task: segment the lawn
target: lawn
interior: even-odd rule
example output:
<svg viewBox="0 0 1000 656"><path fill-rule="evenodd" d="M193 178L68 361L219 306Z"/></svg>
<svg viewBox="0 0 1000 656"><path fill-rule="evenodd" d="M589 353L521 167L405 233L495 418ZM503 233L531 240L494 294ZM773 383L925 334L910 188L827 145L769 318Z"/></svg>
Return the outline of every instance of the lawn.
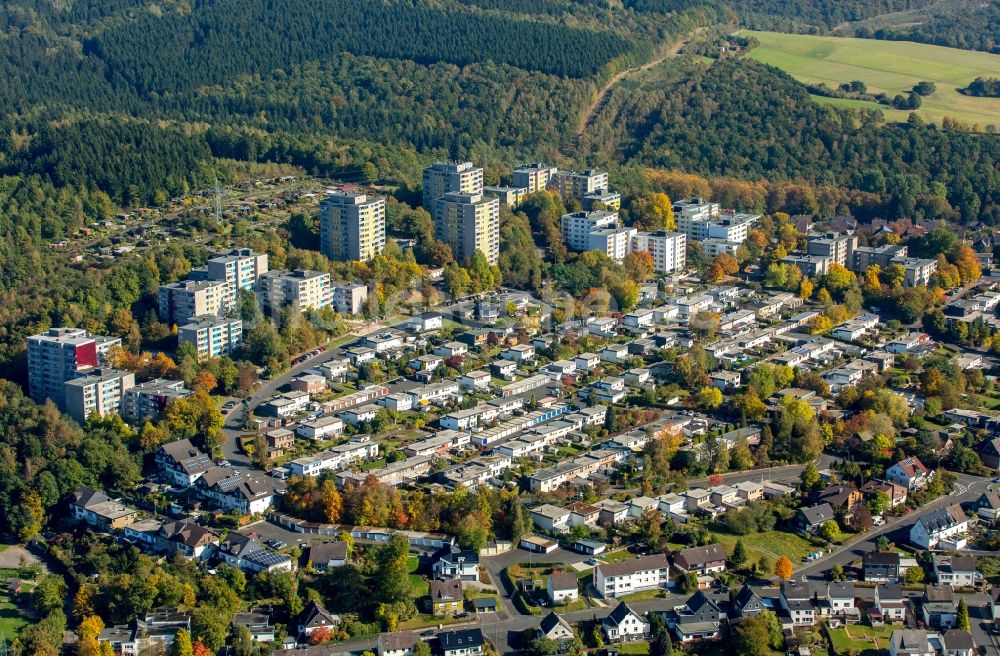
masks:
<svg viewBox="0 0 1000 656"><path fill-rule="evenodd" d="M739 536L722 533L716 533L719 542L730 555L735 547L736 541L741 539L751 556L760 553L766 554L772 561L781 555L787 555L795 567L801 566L803 557L818 549L805 539L795 534L776 530Z"/></svg>
<svg viewBox="0 0 1000 656"><path fill-rule="evenodd" d="M825 83L834 89L842 83L857 80L864 82L870 94L884 92L891 97L897 94L907 95L914 85L923 80L933 81L938 89L932 96L924 98L918 114L925 119L939 123L945 115L982 126L993 124L1000 127L1000 98L979 98L963 95L957 91L978 77L1000 77L1000 55L907 42L786 34L772 32L744 31L760 40L760 46L750 52L749 57L783 70L804 83ZM889 120L904 121L910 112L893 110L875 103L842 99L816 98L821 102L839 105L874 107L882 109Z"/></svg>
<svg viewBox="0 0 1000 656"><path fill-rule="evenodd" d="M19 614L18 608L5 593L0 593L0 635L3 635L9 643L28 623L26 619Z"/></svg>
<svg viewBox="0 0 1000 656"><path fill-rule="evenodd" d="M876 628L860 625L854 625L829 630L834 652L838 656L844 656L852 650L860 656L878 656L883 649L888 649L889 639L894 629L893 625L885 625Z"/></svg>
<svg viewBox="0 0 1000 656"><path fill-rule="evenodd" d="M616 598L623 602L632 602L647 601L652 599L661 598L663 595L663 590L659 589L651 589L625 594Z"/></svg>
<svg viewBox="0 0 1000 656"><path fill-rule="evenodd" d="M416 598L420 598L429 594L429 582L418 573L420 562L418 557L414 555L410 555L407 562L408 568L408 574L411 590L411 594Z"/></svg>
<svg viewBox="0 0 1000 656"><path fill-rule="evenodd" d="M618 653L629 655L648 655L650 652L650 646L648 642L627 642L616 646Z"/></svg>
<svg viewBox="0 0 1000 656"><path fill-rule="evenodd" d="M613 563L637 557L626 549L621 549L614 551L605 553L598 557L601 562L608 563Z"/></svg>

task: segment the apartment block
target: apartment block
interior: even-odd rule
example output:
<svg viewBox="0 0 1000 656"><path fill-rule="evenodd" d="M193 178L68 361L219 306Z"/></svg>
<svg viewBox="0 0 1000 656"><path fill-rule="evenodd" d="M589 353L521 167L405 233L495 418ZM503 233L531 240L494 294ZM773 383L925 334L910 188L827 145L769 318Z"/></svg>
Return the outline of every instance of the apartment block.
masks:
<svg viewBox="0 0 1000 656"><path fill-rule="evenodd" d="M217 357L230 354L242 343L242 320L211 316L193 317L192 322L180 327L178 331L178 344L189 343L194 345L200 357Z"/></svg>
<svg viewBox="0 0 1000 656"><path fill-rule="evenodd" d="M466 193L450 192L436 200L435 226L437 238L449 244L456 260L461 262L471 257L476 250L481 251L486 257L490 264L496 264L499 256L499 201L495 199L487 199L480 193Z"/></svg>
<svg viewBox="0 0 1000 656"><path fill-rule="evenodd" d="M904 281L904 285L908 287L925 286L929 284L931 278L936 271L937 267L937 261L933 259L929 259L910 257L896 257L889 264L898 264L902 266L905 274Z"/></svg>
<svg viewBox="0 0 1000 656"><path fill-rule="evenodd" d="M257 294L260 305L265 314L277 314L281 309L294 308L301 311L316 310L331 306L333 302L333 292L330 274L307 270L297 270L292 272L280 271L269 271L260 276L257 287Z"/></svg>
<svg viewBox="0 0 1000 656"><path fill-rule="evenodd" d="M546 189L555 177L558 172L557 168L548 166L538 163L534 163L520 166L513 171L512 180L513 187L522 187L527 189L527 193L535 193Z"/></svg>
<svg viewBox="0 0 1000 656"><path fill-rule="evenodd" d="M591 232L588 236L587 250L595 250L603 252L611 259L621 262L629 251L633 239L637 232L635 228L629 227L614 227Z"/></svg>
<svg viewBox="0 0 1000 656"><path fill-rule="evenodd" d="M894 258L901 257L905 258L908 253L908 247L903 245L886 245L879 247L856 247L853 252L852 264L849 268L857 272L864 272L869 266L877 265L881 268L887 268Z"/></svg>
<svg viewBox="0 0 1000 656"><path fill-rule="evenodd" d="M131 422L138 422L148 419L157 420L167 406L175 400L189 396L192 392L184 387L183 381L163 379L156 379L139 385L135 385L125 390L122 405L121 414L124 419Z"/></svg>
<svg viewBox="0 0 1000 656"><path fill-rule="evenodd" d="M486 186L483 193L487 198L496 199L502 204L511 208L516 208L524 199L528 192L526 188L522 187L494 186Z"/></svg>
<svg viewBox="0 0 1000 656"><path fill-rule="evenodd" d="M675 217L678 227L678 231L686 234L688 238L696 241L717 240L739 244L746 240L750 229L761 216L751 214L741 213L712 215L700 212L688 214L675 212Z"/></svg>
<svg viewBox="0 0 1000 656"><path fill-rule="evenodd" d="M475 195L482 194L484 186L483 168L476 167L470 162L438 162L424 169L423 176L423 205L431 214L433 219L437 219L438 206L437 200L450 193L456 193L468 195ZM528 186L521 185L515 181L515 186Z"/></svg>
<svg viewBox="0 0 1000 656"><path fill-rule="evenodd" d="M586 195L580 200L583 208L588 211L592 211L599 207L606 210L617 211L621 209L621 195L616 192L604 190L600 190Z"/></svg>
<svg viewBox="0 0 1000 656"><path fill-rule="evenodd" d="M51 329L45 333L28 337L29 392L32 399L41 404L47 398L52 399L57 405L64 406L64 383L79 376L81 371L102 365L107 352L111 347L122 344L118 337L92 335L83 329L62 327Z"/></svg>
<svg viewBox="0 0 1000 656"><path fill-rule="evenodd" d="M555 173L554 185L564 200L575 199L582 200L586 195L601 191L607 191L609 187L608 173L594 170L587 170L581 173L567 171Z"/></svg>
<svg viewBox="0 0 1000 656"><path fill-rule="evenodd" d="M686 254L687 236L681 233L660 230L655 232L638 232L632 237L631 251L648 251L652 257L654 269L657 273L667 273L686 270Z"/></svg>
<svg viewBox="0 0 1000 656"><path fill-rule="evenodd" d="M784 264L796 266L804 275L813 277L826 275L829 271L831 266L835 261L832 256L824 255L796 254L790 254L781 260Z"/></svg>
<svg viewBox="0 0 1000 656"><path fill-rule="evenodd" d="M385 197L370 196L360 193L332 192L320 202L320 250L331 260L340 261L359 260L368 261L383 250L386 242L385 226Z"/></svg>
<svg viewBox="0 0 1000 656"><path fill-rule="evenodd" d="M707 221L719 217L721 212L719 204L707 202L700 198L694 197L694 198L678 200L673 203L673 209L675 216L675 220L679 220L683 219L697 221Z"/></svg>
<svg viewBox="0 0 1000 656"><path fill-rule="evenodd" d="M857 246L857 239L854 235L829 232L823 235L809 238L807 246L807 255L827 257L841 266L849 267L853 262L854 251Z"/></svg>
<svg viewBox="0 0 1000 656"><path fill-rule="evenodd" d="M589 236L591 232L617 227L619 216L617 212L601 211L589 212L581 211L568 214L561 217L561 229L563 238L568 248L575 251L584 251L589 250Z"/></svg>
<svg viewBox="0 0 1000 656"><path fill-rule="evenodd" d="M363 310L368 297L368 289L366 285L358 283L353 283L341 281L331 282L331 302L335 311L341 314L360 314Z"/></svg>
<svg viewBox="0 0 1000 656"><path fill-rule="evenodd" d="M193 316L208 315L222 315L232 307L233 295L226 281L220 280L185 280L160 286L158 290L158 301L159 317L164 323L180 325L187 323Z"/></svg>
<svg viewBox="0 0 1000 656"><path fill-rule="evenodd" d="M64 407L66 412L78 421L82 422L95 413L101 416L120 412L125 391L135 385L135 377L133 373L109 368L96 368L85 371L81 376L66 382L64 386Z"/></svg>
<svg viewBox="0 0 1000 656"><path fill-rule="evenodd" d="M268 255L264 253L259 253L247 248L238 248L222 253L208 260L205 271L207 280L224 281L229 285L230 305L234 305L240 290L254 290L259 276L268 270Z"/></svg>

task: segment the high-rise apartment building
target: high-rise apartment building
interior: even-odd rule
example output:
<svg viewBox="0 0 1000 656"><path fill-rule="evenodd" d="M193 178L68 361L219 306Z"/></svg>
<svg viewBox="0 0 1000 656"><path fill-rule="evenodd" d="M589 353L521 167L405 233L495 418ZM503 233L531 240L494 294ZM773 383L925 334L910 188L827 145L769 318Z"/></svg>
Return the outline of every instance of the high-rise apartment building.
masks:
<svg viewBox="0 0 1000 656"><path fill-rule="evenodd" d="M589 212L581 211L567 214L561 217L561 230L564 241L569 249L576 251L585 251L589 249L589 233L596 231L617 227L619 217L617 212L601 211Z"/></svg>
<svg viewBox="0 0 1000 656"><path fill-rule="evenodd" d="M555 186L564 200L575 199L581 200L586 196L601 191L608 191L609 180L607 172L592 170L587 170L581 173L566 171L560 171L555 174Z"/></svg>
<svg viewBox="0 0 1000 656"><path fill-rule="evenodd" d="M359 260L364 261L371 260L384 249L386 241L385 206L385 198L358 193L334 192L329 194L320 202L320 249L330 260L341 261Z"/></svg>
<svg viewBox="0 0 1000 656"><path fill-rule="evenodd" d="M223 280L185 280L160 286L158 293L158 304L160 320L166 323L180 325L188 322L192 317L202 315L222 315L232 307L231 302L233 297L227 282Z"/></svg>
<svg viewBox="0 0 1000 656"><path fill-rule="evenodd" d="M206 270L206 280L224 281L229 285L230 303L233 307L240 290L254 291L258 277L268 270L268 255L264 253L259 253L247 248L238 248L222 253L208 260Z"/></svg>
<svg viewBox="0 0 1000 656"><path fill-rule="evenodd" d="M686 252L687 236L681 233L661 230L654 232L639 232L633 237L631 251L645 251L651 253L654 269L658 273L668 273L686 270Z"/></svg>
<svg viewBox="0 0 1000 656"><path fill-rule="evenodd" d="M679 232L686 234L689 239L694 241L715 240L739 244L746 240L750 229L761 216L743 213L721 214L713 211L716 206L710 204L696 205L681 205L683 211L677 212L678 203L675 203L675 218Z"/></svg>
<svg viewBox="0 0 1000 656"><path fill-rule="evenodd" d="M423 205L434 219L438 218L438 200L450 193L456 193L468 195L475 195L482 194L484 187L484 180L483 169L475 166L470 162L439 162L424 169L423 176Z"/></svg>
<svg viewBox="0 0 1000 656"><path fill-rule="evenodd" d="M476 250L481 251L490 264L496 264L499 256L499 201L495 199L488 199L479 193L471 194L450 192L437 200L435 225L437 238L449 244L456 260L461 262L471 257Z"/></svg>
<svg viewBox="0 0 1000 656"><path fill-rule="evenodd" d="M533 163L517 167L513 172L512 177L512 186L526 188L528 193L533 193L544 190L548 187L558 172L557 168L548 166L538 163Z"/></svg>
<svg viewBox="0 0 1000 656"><path fill-rule="evenodd" d="M823 235L809 238L807 246L807 254L812 255L828 257L834 262L842 266L849 267L853 265L853 256L854 250L857 246L857 238L853 235L830 232Z"/></svg>
<svg viewBox="0 0 1000 656"><path fill-rule="evenodd" d="M275 314L285 307L295 308L301 311L316 310L331 306L333 298L330 274L307 270L297 270L292 272L280 271L269 271L259 277L257 287L257 294L260 305L265 314Z"/></svg>
<svg viewBox="0 0 1000 656"><path fill-rule="evenodd" d="M113 346L122 344L118 337L92 335L83 329L75 328L52 328L48 332L28 337L28 357L29 391L31 398L41 404L47 397L63 408L65 400L64 383L78 377L82 371L102 365L108 350Z"/></svg>
<svg viewBox="0 0 1000 656"><path fill-rule="evenodd" d="M135 385L135 375L131 372L108 368L91 368L78 377L64 383L64 408L67 413L81 423L95 413L102 417L114 413L121 413L124 392Z"/></svg>
<svg viewBox="0 0 1000 656"><path fill-rule="evenodd" d="M199 357L217 357L230 354L242 343L242 323L240 319L212 316L193 317L191 322L178 328L178 344L189 343L194 345Z"/></svg>

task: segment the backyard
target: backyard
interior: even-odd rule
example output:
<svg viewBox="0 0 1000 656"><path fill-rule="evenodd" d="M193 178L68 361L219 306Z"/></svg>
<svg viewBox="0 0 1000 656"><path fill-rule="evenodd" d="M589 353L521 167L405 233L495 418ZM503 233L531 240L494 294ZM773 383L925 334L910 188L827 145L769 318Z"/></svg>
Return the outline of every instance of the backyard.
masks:
<svg viewBox="0 0 1000 656"><path fill-rule="evenodd" d="M888 649L889 639L894 629L893 625L884 625L876 628L860 625L853 625L828 630L833 650L836 656L846 656L850 653L860 656L877 656Z"/></svg>
<svg viewBox="0 0 1000 656"><path fill-rule="evenodd" d="M795 566L800 565L806 555L818 548L801 536L783 531L773 530L770 531L739 536L723 533L716 533L719 542L730 555L732 553L738 540L742 541L751 555L758 554L764 554L773 561L781 555L787 555Z"/></svg>

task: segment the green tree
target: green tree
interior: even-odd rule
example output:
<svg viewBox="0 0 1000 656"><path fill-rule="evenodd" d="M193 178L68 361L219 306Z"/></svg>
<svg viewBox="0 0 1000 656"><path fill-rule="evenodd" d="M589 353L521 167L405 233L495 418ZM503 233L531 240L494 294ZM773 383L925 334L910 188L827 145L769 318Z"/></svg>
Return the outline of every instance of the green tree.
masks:
<svg viewBox="0 0 1000 656"><path fill-rule="evenodd" d="M836 521L832 520L828 520L821 525L818 532L819 536L829 542L837 542L841 536L841 531Z"/></svg>
<svg viewBox="0 0 1000 656"><path fill-rule="evenodd" d="M739 568L746 564L749 558L749 555L743 540L737 540L732 556L730 557L730 561L735 567Z"/></svg>
<svg viewBox="0 0 1000 656"><path fill-rule="evenodd" d="M177 633L173 642L170 647L170 656L193 656L193 647L190 633L185 629L181 629Z"/></svg>
<svg viewBox="0 0 1000 656"><path fill-rule="evenodd" d="M966 631L970 631L970 622L968 605L964 597L960 597L957 610L956 623L957 628Z"/></svg>
<svg viewBox="0 0 1000 656"><path fill-rule="evenodd" d="M379 603L391 604L404 601L409 598L410 588L408 574L408 567L409 545L407 538L400 533L392 536L387 544L380 547L376 554L375 560L378 565L379 576L376 581L375 596Z"/></svg>

